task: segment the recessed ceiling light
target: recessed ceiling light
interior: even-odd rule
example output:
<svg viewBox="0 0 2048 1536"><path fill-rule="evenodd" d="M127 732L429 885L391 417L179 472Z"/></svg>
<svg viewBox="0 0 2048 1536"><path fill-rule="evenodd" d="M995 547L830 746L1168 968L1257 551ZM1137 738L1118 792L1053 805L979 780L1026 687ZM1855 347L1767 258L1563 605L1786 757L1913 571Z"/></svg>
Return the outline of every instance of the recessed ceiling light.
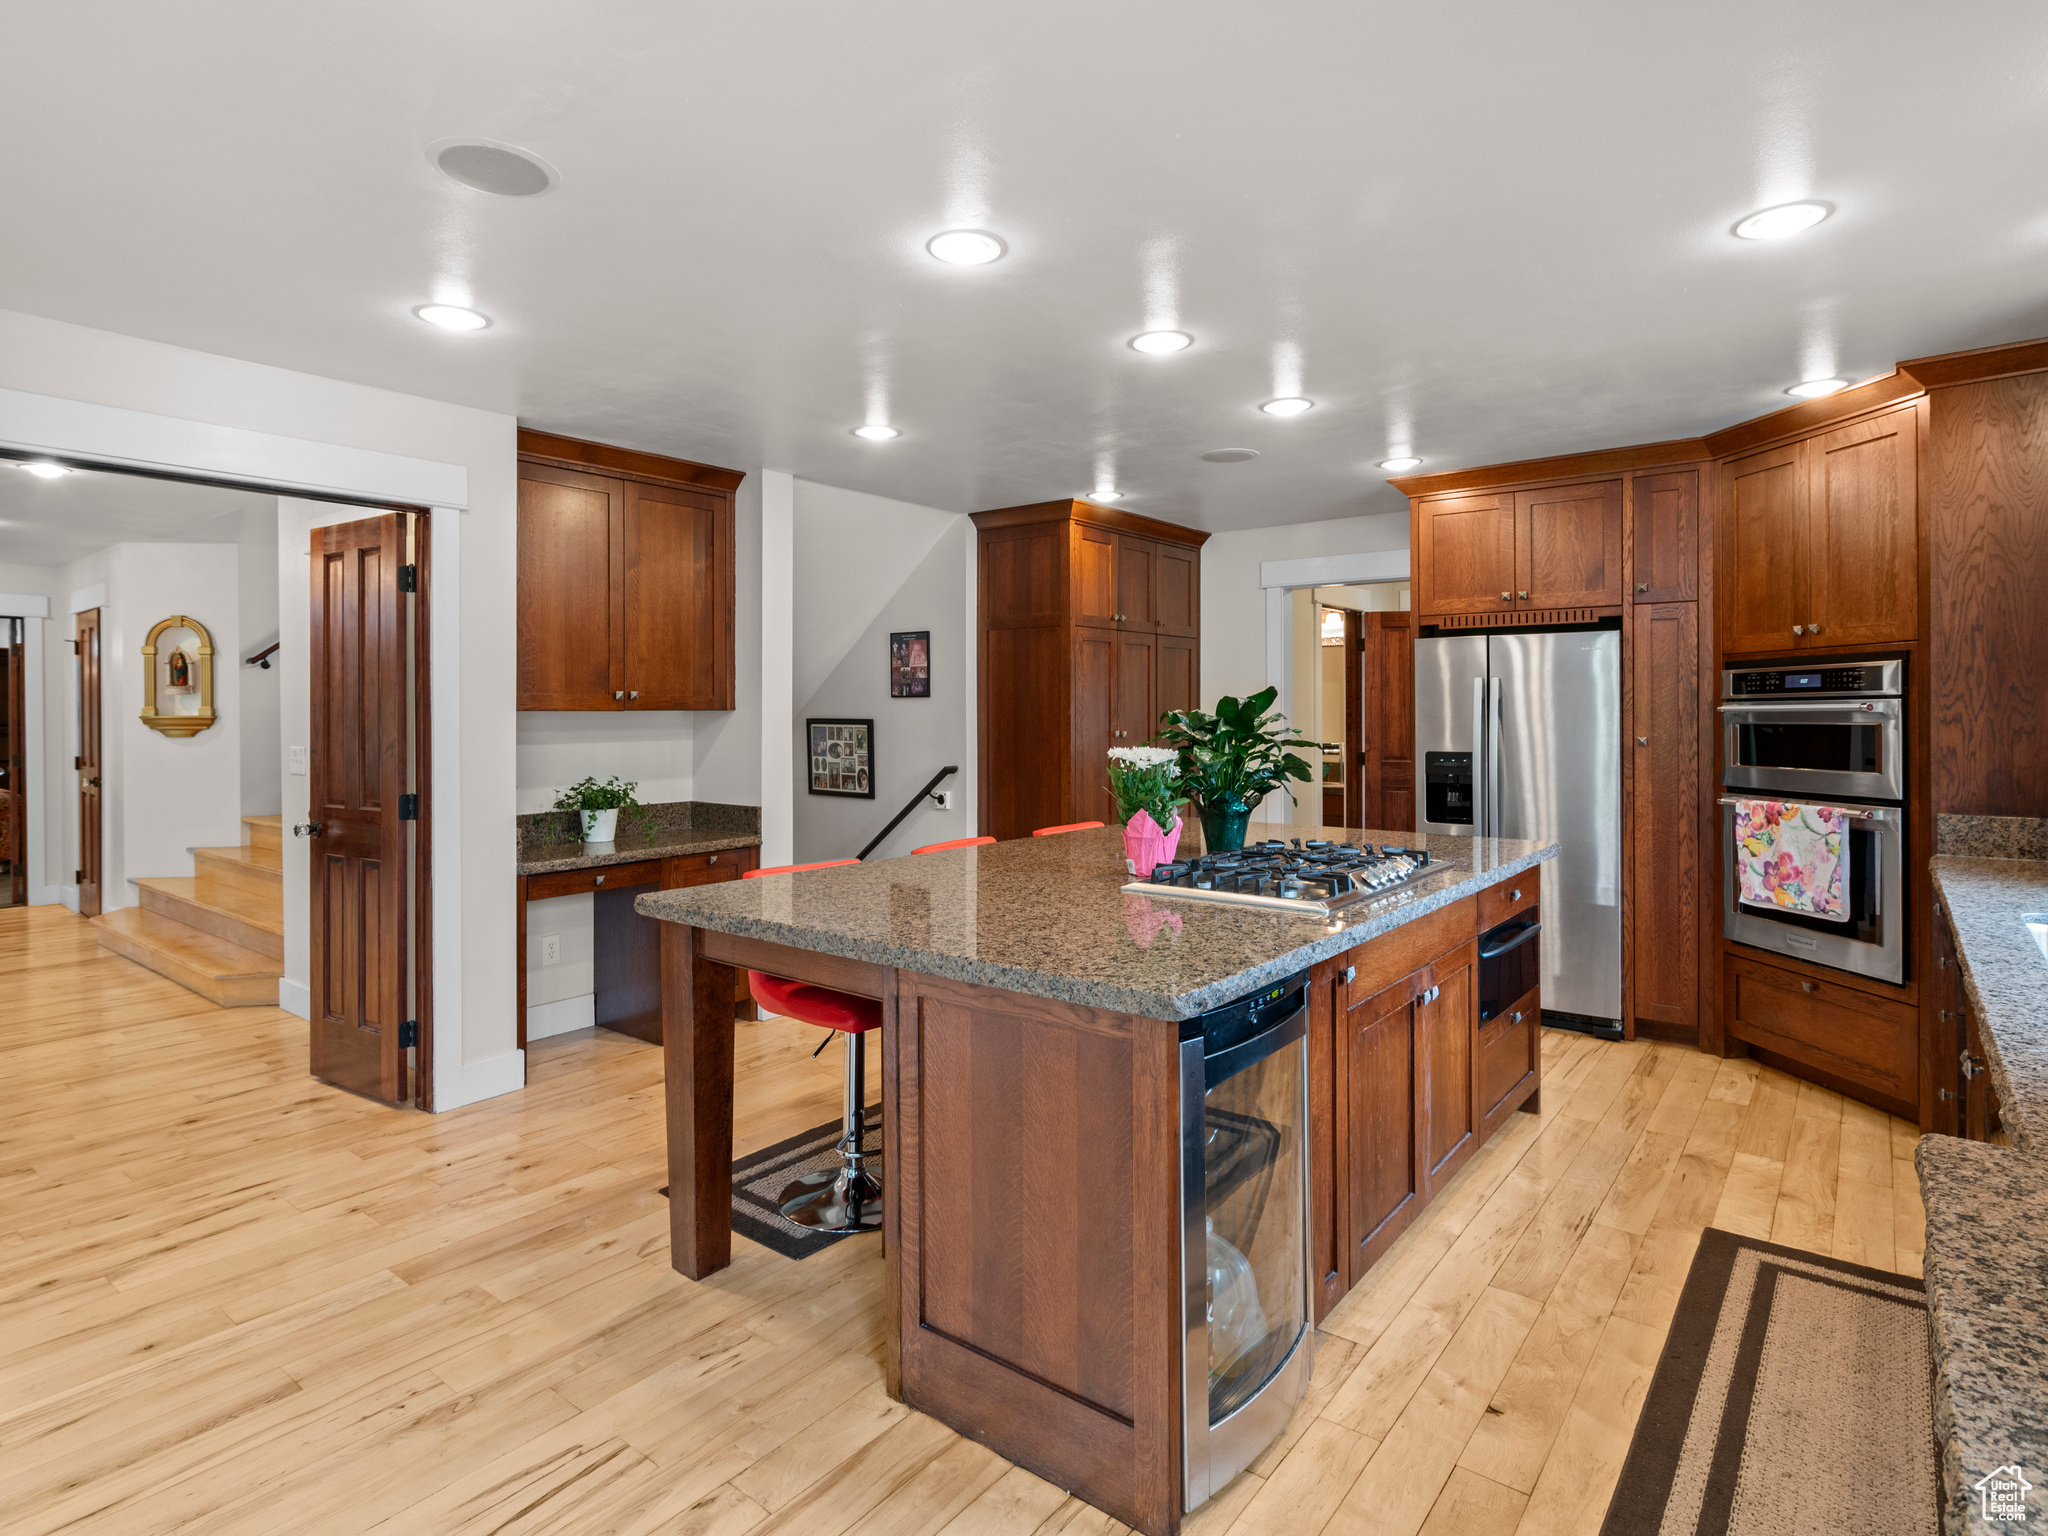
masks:
<svg viewBox="0 0 2048 1536"><path fill-rule="evenodd" d="M851 429L852 435L870 441L886 441L900 436L900 430L884 424L868 424Z"/></svg>
<svg viewBox="0 0 2048 1536"><path fill-rule="evenodd" d="M1098 502L1112 502L1123 498L1123 493L1113 489L1106 489L1098 488L1087 497L1082 499Z"/></svg>
<svg viewBox="0 0 2048 1536"><path fill-rule="evenodd" d="M485 140L443 140L427 147L434 166L455 181L475 189L502 196L525 197L547 192L560 179L551 166L529 151Z"/></svg>
<svg viewBox="0 0 2048 1536"><path fill-rule="evenodd" d="M934 236L927 244L927 250L936 259L951 264L973 265L986 264L997 260L1005 253L1006 247L998 237L983 231L953 230Z"/></svg>
<svg viewBox="0 0 2048 1536"><path fill-rule="evenodd" d="M1305 398L1297 397L1287 397L1267 401L1261 405L1260 409L1267 414L1284 417L1290 417L1302 414L1313 408L1314 402Z"/></svg>
<svg viewBox="0 0 2048 1536"><path fill-rule="evenodd" d="M1193 338L1190 334L1179 331L1166 330L1142 333L1132 338L1128 344L1133 350L1149 354L1169 354L1184 350L1192 345Z"/></svg>
<svg viewBox="0 0 2048 1536"><path fill-rule="evenodd" d="M1833 394L1849 387L1847 380L1836 378L1805 381L1785 389L1785 394L1801 399L1814 398Z"/></svg>
<svg viewBox="0 0 2048 1536"><path fill-rule="evenodd" d="M1733 226L1733 234L1740 238L1754 240L1773 240L1785 238L1810 228L1826 219L1833 210L1826 203L1806 201L1786 204L1755 212Z"/></svg>
<svg viewBox="0 0 2048 1536"><path fill-rule="evenodd" d="M40 478L51 479L60 478L73 472L70 467L47 461L30 461L21 463L20 467L29 473Z"/></svg>
<svg viewBox="0 0 2048 1536"><path fill-rule="evenodd" d="M1423 461L1420 457L1402 456L1380 461L1379 467L1386 470L1398 472L1418 467Z"/></svg>
<svg viewBox="0 0 2048 1536"><path fill-rule="evenodd" d="M492 322L488 317L476 311L457 306L441 304L429 304L416 307L412 312L422 321L441 328L456 331L475 331L488 327Z"/></svg>
<svg viewBox="0 0 2048 1536"><path fill-rule="evenodd" d="M1205 461L1215 463L1237 463L1249 461L1259 456L1258 451L1245 448L1226 448L1205 452L1199 456Z"/></svg>

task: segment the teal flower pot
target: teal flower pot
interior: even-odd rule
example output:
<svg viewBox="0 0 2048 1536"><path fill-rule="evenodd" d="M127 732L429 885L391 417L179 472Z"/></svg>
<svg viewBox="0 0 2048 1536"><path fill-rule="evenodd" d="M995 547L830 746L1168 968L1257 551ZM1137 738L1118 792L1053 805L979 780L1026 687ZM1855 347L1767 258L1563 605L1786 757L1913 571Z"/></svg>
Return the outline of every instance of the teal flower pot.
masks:
<svg viewBox="0 0 2048 1536"><path fill-rule="evenodd" d="M1243 848L1252 805L1235 795L1220 798L1216 803L1204 802L1199 807L1205 851L1211 853L1234 851Z"/></svg>

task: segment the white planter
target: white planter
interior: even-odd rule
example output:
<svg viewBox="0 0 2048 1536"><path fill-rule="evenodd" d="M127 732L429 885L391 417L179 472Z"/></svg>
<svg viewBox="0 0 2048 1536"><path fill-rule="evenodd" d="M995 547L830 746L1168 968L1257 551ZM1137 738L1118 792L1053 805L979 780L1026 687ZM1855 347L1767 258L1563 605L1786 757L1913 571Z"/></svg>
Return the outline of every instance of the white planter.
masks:
<svg viewBox="0 0 2048 1536"><path fill-rule="evenodd" d="M580 811L583 841L587 843L607 843L615 840L617 818L619 813L617 809L595 811L589 810Z"/></svg>

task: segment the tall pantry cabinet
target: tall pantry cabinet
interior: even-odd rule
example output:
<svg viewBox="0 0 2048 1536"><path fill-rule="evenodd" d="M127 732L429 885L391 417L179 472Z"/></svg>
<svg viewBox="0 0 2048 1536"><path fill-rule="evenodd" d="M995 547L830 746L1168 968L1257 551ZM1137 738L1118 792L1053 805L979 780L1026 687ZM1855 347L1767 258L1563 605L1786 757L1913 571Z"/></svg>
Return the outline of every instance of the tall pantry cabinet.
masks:
<svg viewBox="0 0 2048 1536"><path fill-rule="evenodd" d="M1142 745L1157 734L1161 714L1199 705L1200 549L1208 534L1078 500L1065 500L975 513L979 549L978 635L981 834L1003 839L1027 835L1038 827L1116 818L1108 790L1106 752L1110 747Z"/></svg>

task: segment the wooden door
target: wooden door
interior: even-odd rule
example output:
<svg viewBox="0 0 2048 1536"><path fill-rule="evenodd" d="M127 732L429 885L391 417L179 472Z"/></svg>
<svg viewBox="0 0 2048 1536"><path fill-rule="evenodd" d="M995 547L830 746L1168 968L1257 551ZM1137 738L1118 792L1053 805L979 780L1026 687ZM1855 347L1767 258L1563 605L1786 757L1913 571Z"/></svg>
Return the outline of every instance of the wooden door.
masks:
<svg viewBox="0 0 2048 1536"><path fill-rule="evenodd" d="M75 615L79 711L78 732L79 750L75 760L79 800L79 858L76 878L79 892L79 911L82 916L96 916L102 911L103 848L102 751L101 613L97 608Z"/></svg>
<svg viewBox="0 0 2048 1536"><path fill-rule="evenodd" d="M1695 603L1669 603L1639 608L1634 622L1631 703L1634 740L1630 747L1633 878L1627 887L1634 1019L1682 1030L1696 1030L1700 1003L1699 944L1703 873L1699 805L1701 748L1698 711L1699 670Z"/></svg>
<svg viewBox="0 0 2048 1536"><path fill-rule="evenodd" d="M320 827L311 845L310 896L312 1020L310 1057L313 1076L368 1096L396 1103L406 1096L406 1059L399 1035L405 1016L408 931L404 831L399 812L406 772L408 608L399 591L399 571L405 560L403 515L393 513L313 530L309 639L311 692L310 819Z"/></svg>
<svg viewBox="0 0 2048 1536"><path fill-rule="evenodd" d="M1795 442L1727 463L1719 476L1721 491L1720 524L1725 560L1726 619L1723 624L1723 649L1737 653L1789 648L1799 643L1792 626L1805 623L1801 573L1807 493L1802 445Z"/></svg>
<svg viewBox="0 0 2048 1536"><path fill-rule="evenodd" d="M1824 646L1904 643L1917 638L1917 559L1916 410L1910 407L1825 433L1813 441L1809 455L1810 480L1806 526L1806 606L1795 619L1808 627L1802 643Z"/></svg>
<svg viewBox="0 0 2048 1536"><path fill-rule="evenodd" d="M1119 625L1142 628L1149 633L1156 629L1155 612L1156 544L1151 540L1118 533L1114 538L1115 618Z"/></svg>
<svg viewBox="0 0 2048 1536"><path fill-rule="evenodd" d="M27 904L26 773L27 763L25 697L25 645L19 634L26 620L14 620L15 636L0 651L0 722L0 860L6 861L5 887L0 889L0 902L17 906ZM0 620L1 627L10 621Z"/></svg>
<svg viewBox="0 0 2048 1536"><path fill-rule="evenodd" d="M732 681L733 614L729 598L734 586L730 503L725 497L682 488L627 482L622 485L624 505L622 558L613 582L622 588L620 670L612 686L625 689L625 709L720 710L733 708Z"/></svg>
<svg viewBox="0 0 2048 1536"><path fill-rule="evenodd" d="M1515 574L1516 606L1534 609L1619 606L1624 597L1622 484L1616 481L1515 493Z"/></svg>
<svg viewBox="0 0 2048 1536"><path fill-rule="evenodd" d="M1158 730L1157 675L1157 637L1153 634L1127 631L1117 634L1112 715L1112 746L1129 747L1145 744Z"/></svg>
<svg viewBox="0 0 2048 1536"><path fill-rule="evenodd" d="M1115 536L1107 530L1083 523L1071 523L1072 622L1080 625L1113 627L1116 621L1117 595Z"/></svg>
<svg viewBox="0 0 2048 1536"><path fill-rule="evenodd" d="M622 623L624 592L614 581L615 553L624 537L625 483L610 478L536 464L519 464L517 543L517 708L523 710L609 710L623 707L624 684L614 644Z"/></svg>
<svg viewBox="0 0 2048 1536"><path fill-rule="evenodd" d="M1408 612L1380 612L1361 614L1359 778L1363 792L1358 827L1409 832L1415 828L1414 701L1413 626Z"/></svg>
<svg viewBox="0 0 2048 1536"><path fill-rule="evenodd" d="M1200 557L1197 548L1163 541L1154 547L1154 591L1153 616L1160 634L1194 639L1199 633L1200 597Z"/></svg>
<svg viewBox="0 0 2048 1536"><path fill-rule="evenodd" d="M1118 643L1124 637L1113 632L1094 629L1074 630L1072 671L1073 705L1070 769L1072 781L1070 814L1062 814L1063 821L1092 820L1114 822L1114 805L1109 791L1106 753L1109 747L1121 744L1114 735ZM1011 835L1022 835L1032 829L1026 827Z"/></svg>
<svg viewBox="0 0 2048 1536"><path fill-rule="evenodd" d="M1629 486L1628 559L1634 603L1694 602L1697 595L1697 557L1699 470L1690 468L1635 475Z"/></svg>
<svg viewBox="0 0 2048 1536"><path fill-rule="evenodd" d="M1515 558L1514 498L1507 493L1443 498L1419 503L1415 611L1423 616L1504 612L1512 607Z"/></svg>
<svg viewBox="0 0 2048 1536"><path fill-rule="evenodd" d="M1342 1056L1343 1134L1336 1155L1346 1163L1348 1284L1355 1284L1413 1220L1427 1197L1418 1157L1416 1113L1420 1095L1415 1036L1416 1002L1428 978L1425 969L1344 1010L1339 1037ZM1337 998L1342 1005L1347 997L1340 985Z"/></svg>
<svg viewBox="0 0 2048 1536"><path fill-rule="evenodd" d="M1157 716L1168 712L1192 710L1199 706L1199 639L1162 633L1157 640L1157 680L1154 704L1156 711L1152 735L1158 732Z"/></svg>
<svg viewBox="0 0 2048 1536"><path fill-rule="evenodd" d="M1327 824L1356 829L1370 825L1363 819L1365 770L1363 693L1364 629L1369 617L1359 610L1343 610L1343 713L1341 819Z"/></svg>
<svg viewBox="0 0 2048 1536"><path fill-rule="evenodd" d="M1477 1006L1469 951L1451 966L1441 963L1432 969L1432 990L1429 1001L1417 1005L1414 1025L1417 1084L1416 1133L1420 1179L1425 1199L1433 1196L1477 1149L1481 1110L1475 1073Z"/></svg>

